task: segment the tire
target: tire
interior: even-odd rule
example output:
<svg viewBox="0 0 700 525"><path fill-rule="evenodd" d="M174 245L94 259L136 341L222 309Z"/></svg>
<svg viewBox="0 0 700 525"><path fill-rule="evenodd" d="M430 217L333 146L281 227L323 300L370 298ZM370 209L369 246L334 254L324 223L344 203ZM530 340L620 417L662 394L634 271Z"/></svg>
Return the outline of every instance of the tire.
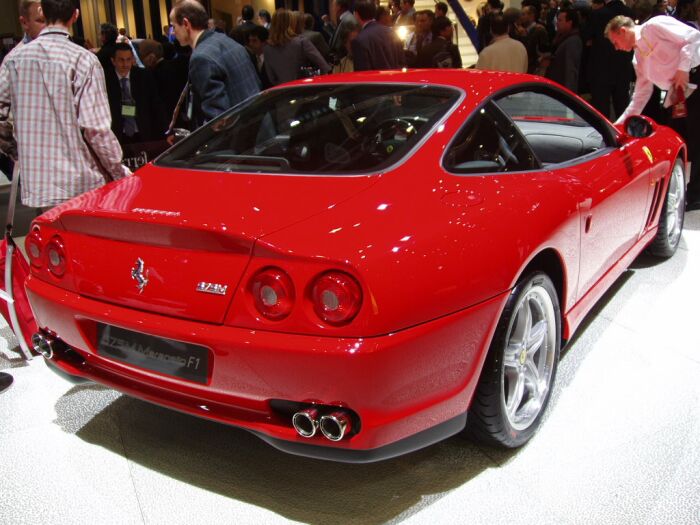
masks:
<svg viewBox="0 0 700 525"><path fill-rule="evenodd" d="M685 180L682 160L677 159L672 170L664 202L659 221L657 234L647 250L656 257L669 258L674 255L680 242L684 222L685 204Z"/></svg>
<svg viewBox="0 0 700 525"><path fill-rule="evenodd" d="M513 448L521 446L531 438L538 428L548 403L556 376L561 344L561 318L557 292L551 280L545 273L536 272L521 280L511 292L494 334L468 414L466 434L484 443L502 448Z"/></svg>

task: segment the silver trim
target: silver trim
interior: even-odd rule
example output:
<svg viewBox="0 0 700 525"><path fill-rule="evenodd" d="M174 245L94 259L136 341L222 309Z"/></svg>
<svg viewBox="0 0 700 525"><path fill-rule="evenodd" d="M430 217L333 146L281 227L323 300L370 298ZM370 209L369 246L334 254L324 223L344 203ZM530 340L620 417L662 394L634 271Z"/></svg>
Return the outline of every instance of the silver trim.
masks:
<svg viewBox="0 0 700 525"><path fill-rule="evenodd" d="M557 321L553 302L546 288L537 283L523 295L515 306L507 333L501 373L501 402L509 423L515 430L522 431L531 426L539 415L551 389L557 349Z"/></svg>
<svg viewBox="0 0 700 525"><path fill-rule="evenodd" d="M54 351L53 347L52 340L40 332L38 332L32 335L32 342L33 348L37 353L41 355L48 360L52 359L54 355Z"/></svg>
<svg viewBox="0 0 700 525"><path fill-rule="evenodd" d="M135 265L131 270L131 278L137 281L137 287L140 295L143 291L143 290L148 283L148 270L144 271L145 264L143 260L139 257L136 261Z"/></svg>
<svg viewBox="0 0 700 525"><path fill-rule="evenodd" d="M666 232L664 232L667 237L669 246L675 249L680 240L683 224L685 209L685 180L683 167L677 162L673 168L668 186L666 200Z"/></svg>
<svg viewBox="0 0 700 525"><path fill-rule="evenodd" d="M197 292L207 293L217 295L226 295L228 285L215 283L203 282L199 282L196 287Z"/></svg>
<svg viewBox="0 0 700 525"><path fill-rule="evenodd" d="M324 436L328 439L335 442L342 440L345 435L351 429L351 424L349 416L344 411L336 411L330 414L322 416L319 423L319 427Z"/></svg>

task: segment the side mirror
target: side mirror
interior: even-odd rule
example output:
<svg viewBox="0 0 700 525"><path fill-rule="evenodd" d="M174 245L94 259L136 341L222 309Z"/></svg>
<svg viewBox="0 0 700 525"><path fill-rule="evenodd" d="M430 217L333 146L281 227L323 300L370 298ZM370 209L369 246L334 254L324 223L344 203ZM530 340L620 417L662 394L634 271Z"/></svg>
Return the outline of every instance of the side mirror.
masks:
<svg viewBox="0 0 700 525"><path fill-rule="evenodd" d="M656 130L656 125L654 121L643 115L633 115L626 119L624 125L624 129L627 135L636 138L644 138L650 136Z"/></svg>

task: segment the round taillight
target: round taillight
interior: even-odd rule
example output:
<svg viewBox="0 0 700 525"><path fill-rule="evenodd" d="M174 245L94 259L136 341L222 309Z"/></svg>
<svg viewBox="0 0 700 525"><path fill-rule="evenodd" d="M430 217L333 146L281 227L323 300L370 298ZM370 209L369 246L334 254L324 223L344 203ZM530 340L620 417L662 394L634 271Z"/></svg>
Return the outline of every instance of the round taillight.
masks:
<svg viewBox="0 0 700 525"><path fill-rule="evenodd" d="M279 320L283 319L289 315L292 309L295 297L294 288L291 278L282 270L278 268L266 268L255 275L251 280L250 289L256 308L265 318L273 320Z"/></svg>
<svg viewBox="0 0 700 525"><path fill-rule="evenodd" d="M34 231L26 237L25 245L28 257L32 266L39 268L43 265L42 255L43 243L42 239L38 232Z"/></svg>
<svg viewBox="0 0 700 525"><path fill-rule="evenodd" d="M321 320L332 325L341 325L350 322L358 313L362 303L362 294L361 287L353 277L342 272L332 271L320 276L313 285L311 294L314 310Z"/></svg>
<svg viewBox="0 0 700 525"><path fill-rule="evenodd" d="M45 249L47 265L52 274L58 277L62 277L64 275L66 268L66 258L65 249L62 240L56 236L50 240Z"/></svg>

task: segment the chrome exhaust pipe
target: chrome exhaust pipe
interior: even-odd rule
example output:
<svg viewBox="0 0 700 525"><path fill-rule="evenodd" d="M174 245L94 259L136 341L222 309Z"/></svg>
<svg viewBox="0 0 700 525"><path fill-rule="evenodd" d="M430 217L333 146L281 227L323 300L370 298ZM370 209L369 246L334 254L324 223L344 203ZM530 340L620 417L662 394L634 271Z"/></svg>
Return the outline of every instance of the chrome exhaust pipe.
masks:
<svg viewBox="0 0 700 525"><path fill-rule="evenodd" d="M313 437L317 432L319 425L319 411L315 408L308 408L297 412L293 415L292 422L294 428L300 436L307 438Z"/></svg>
<svg viewBox="0 0 700 525"><path fill-rule="evenodd" d="M351 419L347 413L341 410L339 410L323 416L322 416L319 423L319 426L322 433L326 438L332 441L341 441L345 435L351 431L352 427Z"/></svg>
<svg viewBox="0 0 700 525"><path fill-rule="evenodd" d="M41 332L37 332L32 335L32 345L34 350L48 360L52 359L54 356L54 339Z"/></svg>

